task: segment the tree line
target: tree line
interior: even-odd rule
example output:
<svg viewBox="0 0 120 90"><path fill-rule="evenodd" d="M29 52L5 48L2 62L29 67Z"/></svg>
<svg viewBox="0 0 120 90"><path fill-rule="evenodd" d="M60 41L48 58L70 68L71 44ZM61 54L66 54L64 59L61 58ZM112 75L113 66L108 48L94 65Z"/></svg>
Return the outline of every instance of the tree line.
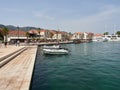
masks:
<svg viewBox="0 0 120 90"><path fill-rule="evenodd" d="M7 36L9 33L9 29L7 27L3 27L0 31L0 40L6 42L7 42Z"/></svg>
<svg viewBox="0 0 120 90"><path fill-rule="evenodd" d="M109 35L109 32L104 32L103 35ZM119 35L120 35L120 31L118 31L114 34Z"/></svg>

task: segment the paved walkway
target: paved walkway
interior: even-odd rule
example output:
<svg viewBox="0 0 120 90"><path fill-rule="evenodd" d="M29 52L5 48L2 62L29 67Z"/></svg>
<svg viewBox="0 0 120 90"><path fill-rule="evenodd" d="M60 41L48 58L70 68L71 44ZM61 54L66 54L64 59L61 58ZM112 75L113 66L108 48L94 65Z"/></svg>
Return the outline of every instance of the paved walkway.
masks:
<svg viewBox="0 0 120 90"><path fill-rule="evenodd" d="M8 45L7 48L3 47L0 47L0 58L1 58L10 54L18 50L23 48L24 47L26 46L18 46Z"/></svg>
<svg viewBox="0 0 120 90"><path fill-rule="evenodd" d="M34 47L30 47L19 55L4 66L1 68L0 69L0 90L29 90L30 83L32 75L34 65L35 61L36 54L37 50L37 48L35 45ZM11 50L13 50L12 48Z"/></svg>

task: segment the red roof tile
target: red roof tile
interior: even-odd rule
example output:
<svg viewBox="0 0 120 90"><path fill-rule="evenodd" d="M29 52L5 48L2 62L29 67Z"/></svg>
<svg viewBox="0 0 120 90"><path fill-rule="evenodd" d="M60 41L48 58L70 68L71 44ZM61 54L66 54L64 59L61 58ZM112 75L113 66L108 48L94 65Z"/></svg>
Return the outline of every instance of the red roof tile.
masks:
<svg viewBox="0 0 120 90"><path fill-rule="evenodd" d="M17 31L19 30L9 30L9 35L19 35L17 34L24 36L26 36L26 32L22 30Z"/></svg>
<svg viewBox="0 0 120 90"><path fill-rule="evenodd" d="M94 36L103 36L103 34L94 34Z"/></svg>
<svg viewBox="0 0 120 90"><path fill-rule="evenodd" d="M75 34L84 34L81 32L75 32Z"/></svg>
<svg viewBox="0 0 120 90"><path fill-rule="evenodd" d="M54 34L58 33L54 30L51 30L49 31L53 34Z"/></svg>
<svg viewBox="0 0 120 90"><path fill-rule="evenodd" d="M43 29L41 30L40 31L40 32L44 32L48 31Z"/></svg>
<svg viewBox="0 0 120 90"><path fill-rule="evenodd" d="M31 34L38 34L38 30L34 29L27 31Z"/></svg>

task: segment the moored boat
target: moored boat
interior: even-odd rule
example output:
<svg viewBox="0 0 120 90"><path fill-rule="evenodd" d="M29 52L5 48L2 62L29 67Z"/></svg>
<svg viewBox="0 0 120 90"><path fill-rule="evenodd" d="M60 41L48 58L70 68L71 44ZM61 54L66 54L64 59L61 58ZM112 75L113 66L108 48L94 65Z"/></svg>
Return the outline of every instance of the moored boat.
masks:
<svg viewBox="0 0 120 90"><path fill-rule="evenodd" d="M104 38L107 39L109 41L120 41L120 36L118 35L104 35L103 39Z"/></svg>
<svg viewBox="0 0 120 90"><path fill-rule="evenodd" d="M46 54L58 54L59 55L64 54L68 54L70 52L66 49L61 48L57 49L43 49L43 53Z"/></svg>
<svg viewBox="0 0 120 90"><path fill-rule="evenodd" d="M60 48L60 45L56 45L46 46L46 45L42 47L45 49L56 49Z"/></svg>

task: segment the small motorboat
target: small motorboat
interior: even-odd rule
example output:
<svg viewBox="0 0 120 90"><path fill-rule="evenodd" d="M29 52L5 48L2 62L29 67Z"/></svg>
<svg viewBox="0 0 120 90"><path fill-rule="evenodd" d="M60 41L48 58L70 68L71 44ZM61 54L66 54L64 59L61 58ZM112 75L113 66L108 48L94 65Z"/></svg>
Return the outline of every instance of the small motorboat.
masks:
<svg viewBox="0 0 120 90"><path fill-rule="evenodd" d="M64 54L68 54L70 52L66 49L61 48L57 49L43 49L43 53L46 54L58 54L59 55Z"/></svg>
<svg viewBox="0 0 120 90"><path fill-rule="evenodd" d="M48 46L44 45L43 48L44 49L56 49L60 48L60 45L54 45Z"/></svg>

